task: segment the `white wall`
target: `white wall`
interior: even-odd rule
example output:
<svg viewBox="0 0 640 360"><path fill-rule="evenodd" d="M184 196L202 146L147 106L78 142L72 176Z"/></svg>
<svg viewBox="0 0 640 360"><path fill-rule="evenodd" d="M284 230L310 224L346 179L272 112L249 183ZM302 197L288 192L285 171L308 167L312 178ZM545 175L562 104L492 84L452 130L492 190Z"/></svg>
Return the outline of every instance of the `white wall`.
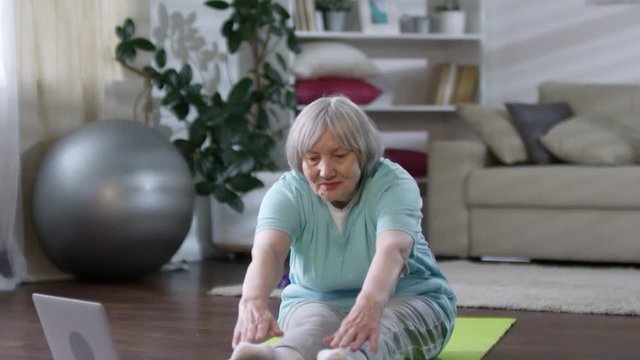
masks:
<svg viewBox="0 0 640 360"><path fill-rule="evenodd" d="M560 0L552 1L530 0L484 0L486 35L485 47L487 104L499 105L512 100L533 102L537 101L536 87L540 82L548 80L563 80L579 82L640 83L640 4L623 4L630 1L608 1L615 4L597 5L595 0Z"/></svg>

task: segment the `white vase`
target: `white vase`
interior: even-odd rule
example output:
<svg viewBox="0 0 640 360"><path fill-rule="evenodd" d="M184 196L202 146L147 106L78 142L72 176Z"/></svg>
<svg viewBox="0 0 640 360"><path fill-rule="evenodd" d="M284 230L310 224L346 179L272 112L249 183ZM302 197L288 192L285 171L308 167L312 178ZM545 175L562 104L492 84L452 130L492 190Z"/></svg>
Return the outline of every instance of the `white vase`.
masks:
<svg viewBox="0 0 640 360"><path fill-rule="evenodd" d="M260 205L264 196L269 188L282 176L283 172L265 172L259 172L255 175L263 182L265 186L251 191L242 196L242 200L244 204L244 211L239 213L232 209L226 204L221 204L212 197L211 206L211 228L213 244L220 249L232 252L249 252L252 246L257 217Z"/></svg>
<svg viewBox="0 0 640 360"><path fill-rule="evenodd" d="M347 12L343 11L325 11L324 16L325 26L327 31L344 31L346 26L346 20Z"/></svg>
<svg viewBox="0 0 640 360"><path fill-rule="evenodd" d="M451 35L460 35L465 33L466 17L465 13L460 10L455 11L444 11L436 14L435 18L435 22L436 32L439 33Z"/></svg>

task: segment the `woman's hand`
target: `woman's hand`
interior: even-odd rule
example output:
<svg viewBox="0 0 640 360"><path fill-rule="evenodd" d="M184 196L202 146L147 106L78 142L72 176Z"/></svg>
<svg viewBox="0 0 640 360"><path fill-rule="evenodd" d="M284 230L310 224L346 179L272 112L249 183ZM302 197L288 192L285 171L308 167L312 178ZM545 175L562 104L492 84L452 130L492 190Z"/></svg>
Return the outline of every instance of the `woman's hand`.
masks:
<svg viewBox="0 0 640 360"><path fill-rule="evenodd" d="M380 323L383 310L393 293L400 273L407 262L413 240L407 233L397 230L388 230L379 234L376 240L376 251L361 290L354 305L348 315L342 322L340 328L333 334L324 339L325 343L335 348L343 348L348 347L353 351L359 349L365 342L369 340L372 352L376 353L378 349L378 341L380 330Z"/></svg>
<svg viewBox="0 0 640 360"><path fill-rule="evenodd" d="M380 329L380 320L383 309L383 305L379 300L364 296L359 296L347 317L342 322L338 330L333 334L324 339L325 343L334 348L350 348L352 352L358 350L367 341L369 341L372 352L376 353L378 346L378 340Z"/></svg>
<svg viewBox="0 0 640 360"><path fill-rule="evenodd" d="M237 322L234 331L232 346L234 348L242 341L253 343L261 342L273 336L282 336L283 334L275 319L269 310L266 301L256 300L241 300L239 306L239 312Z"/></svg>

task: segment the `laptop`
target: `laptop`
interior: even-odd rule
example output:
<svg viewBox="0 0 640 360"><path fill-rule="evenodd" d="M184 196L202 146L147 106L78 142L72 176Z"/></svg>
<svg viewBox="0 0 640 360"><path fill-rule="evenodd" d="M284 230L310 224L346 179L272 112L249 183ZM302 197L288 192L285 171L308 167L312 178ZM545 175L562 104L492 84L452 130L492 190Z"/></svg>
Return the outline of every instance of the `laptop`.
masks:
<svg viewBox="0 0 640 360"><path fill-rule="evenodd" d="M105 309L100 303L34 293L32 297L48 344L53 356L54 360L120 360L113 338Z"/></svg>

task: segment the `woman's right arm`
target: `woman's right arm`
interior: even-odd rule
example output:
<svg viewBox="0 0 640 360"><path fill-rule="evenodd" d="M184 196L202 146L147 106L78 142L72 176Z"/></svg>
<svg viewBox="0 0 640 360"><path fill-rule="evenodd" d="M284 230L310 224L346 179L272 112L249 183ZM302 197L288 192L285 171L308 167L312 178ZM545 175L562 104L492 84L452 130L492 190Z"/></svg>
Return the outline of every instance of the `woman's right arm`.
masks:
<svg viewBox="0 0 640 360"><path fill-rule="evenodd" d="M282 275L290 244L290 238L286 233L276 230L262 230L255 235L251 254L252 260L247 270L243 284L242 295L239 304L239 310L237 322L235 327L232 346L236 347L240 341L255 343L263 341L272 336L281 336L282 332L278 326L273 314L268 310L268 296L276 286Z"/></svg>

